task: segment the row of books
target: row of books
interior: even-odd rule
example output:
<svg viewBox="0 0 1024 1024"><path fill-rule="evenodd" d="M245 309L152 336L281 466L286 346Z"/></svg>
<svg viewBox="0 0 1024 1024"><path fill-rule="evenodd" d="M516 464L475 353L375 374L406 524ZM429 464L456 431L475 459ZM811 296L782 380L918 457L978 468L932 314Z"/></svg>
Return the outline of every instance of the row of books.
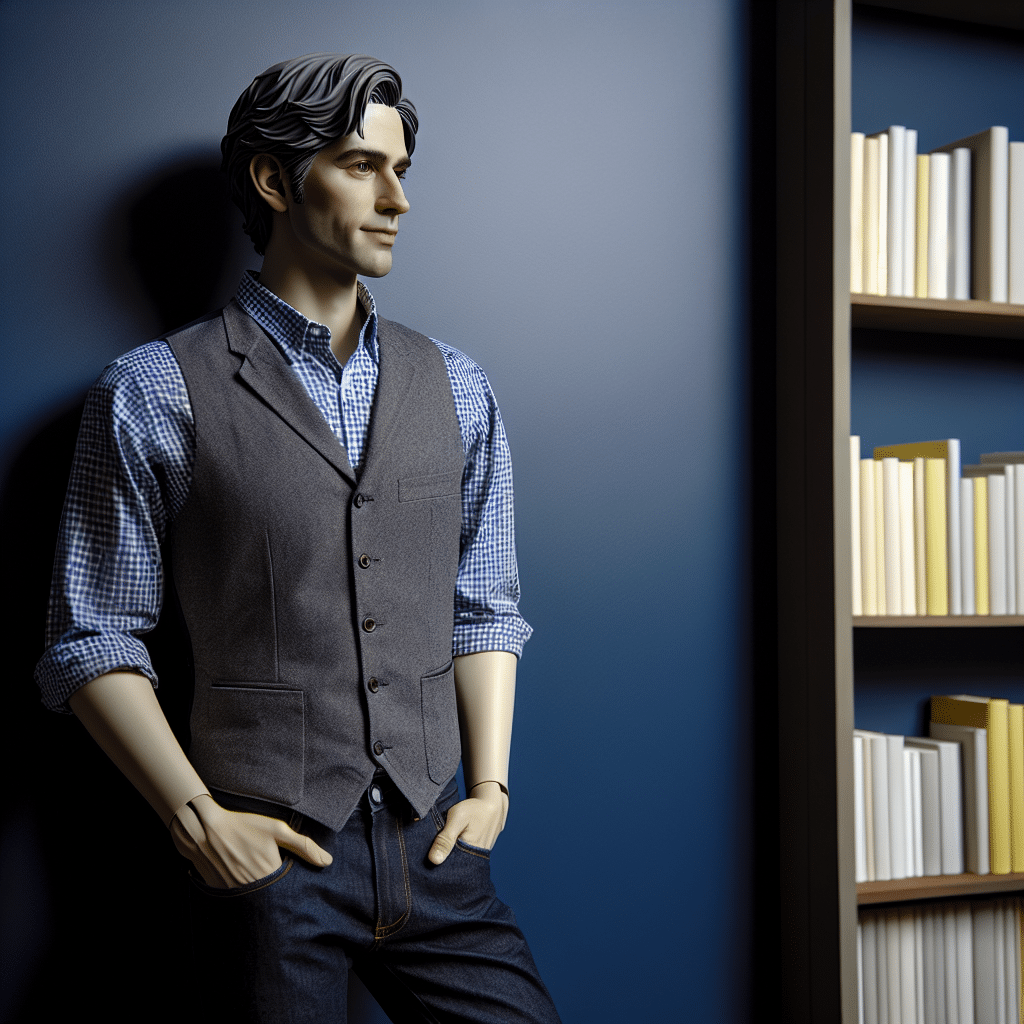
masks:
<svg viewBox="0 0 1024 1024"><path fill-rule="evenodd" d="M960 299L976 298L999 302L1024 303L1024 142L1010 142L1007 128L998 126L941 147L928 154L917 154L917 130L894 126L869 136L854 131L851 138L851 292L884 295Z"/></svg>
<svg viewBox="0 0 1024 1024"><path fill-rule="evenodd" d="M1012 704L1006 699L958 695L932 697L929 737L906 737L856 729L853 737L855 814L856 880L861 882L969 873L982 875L1024 872L1024 704Z"/></svg>
<svg viewBox="0 0 1024 1024"><path fill-rule="evenodd" d="M939 1024L1016 1024L1024 1019L1022 994L1024 937L1024 901L1015 896L970 902L952 901L923 906L861 907L858 918L857 944L860 1021L864 1024L935 1022Z"/></svg>
<svg viewBox="0 0 1024 1024"><path fill-rule="evenodd" d="M852 604L854 615L1024 615L1024 451L984 453L979 464L961 466L959 439L874 447L873 458L861 458L860 436L850 437Z"/></svg>

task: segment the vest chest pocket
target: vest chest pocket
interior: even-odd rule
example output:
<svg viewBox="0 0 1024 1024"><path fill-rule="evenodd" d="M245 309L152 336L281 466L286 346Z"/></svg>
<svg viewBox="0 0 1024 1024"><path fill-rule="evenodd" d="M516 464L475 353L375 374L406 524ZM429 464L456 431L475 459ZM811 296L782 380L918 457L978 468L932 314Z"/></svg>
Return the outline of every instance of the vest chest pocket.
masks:
<svg viewBox="0 0 1024 1024"><path fill-rule="evenodd" d="M431 498L448 496L459 493L461 487L462 469L442 473L430 474L403 478L398 481L398 494L400 502L413 501Z"/></svg>

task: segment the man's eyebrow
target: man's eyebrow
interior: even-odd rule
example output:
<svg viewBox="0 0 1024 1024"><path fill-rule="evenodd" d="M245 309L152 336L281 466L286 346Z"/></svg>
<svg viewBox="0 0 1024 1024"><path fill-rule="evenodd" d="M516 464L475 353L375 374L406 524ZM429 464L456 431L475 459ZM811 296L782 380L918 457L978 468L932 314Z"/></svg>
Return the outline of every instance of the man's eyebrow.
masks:
<svg viewBox="0 0 1024 1024"><path fill-rule="evenodd" d="M350 158L354 156L358 156L363 158L370 162L380 164L384 164L388 163L388 156L384 152L362 148L351 148L343 151L337 155L335 159ZM410 158L406 157L396 162L395 167L407 168L413 164Z"/></svg>

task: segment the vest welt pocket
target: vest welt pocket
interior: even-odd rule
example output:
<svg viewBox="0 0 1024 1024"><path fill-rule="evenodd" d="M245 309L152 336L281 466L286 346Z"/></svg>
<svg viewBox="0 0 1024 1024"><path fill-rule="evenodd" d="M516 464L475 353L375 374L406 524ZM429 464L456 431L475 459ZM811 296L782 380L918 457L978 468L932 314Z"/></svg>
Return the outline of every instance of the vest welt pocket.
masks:
<svg viewBox="0 0 1024 1024"><path fill-rule="evenodd" d="M202 730L194 734L191 755L201 775L210 787L288 805L297 803L302 797L304 769L304 695L301 690L281 689L232 681L213 683L204 693L196 692L196 704L202 704Z"/></svg>
<svg viewBox="0 0 1024 1024"><path fill-rule="evenodd" d="M421 677L422 720L423 724L428 775L434 783L442 784L451 779L457 769L461 753L454 679L454 663L450 662L446 669Z"/></svg>
<svg viewBox="0 0 1024 1024"><path fill-rule="evenodd" d="M458 493L461 487L462 469L449 472L416 476L399 479L398 484L399 501L411 501L446 496Z"/></svg>

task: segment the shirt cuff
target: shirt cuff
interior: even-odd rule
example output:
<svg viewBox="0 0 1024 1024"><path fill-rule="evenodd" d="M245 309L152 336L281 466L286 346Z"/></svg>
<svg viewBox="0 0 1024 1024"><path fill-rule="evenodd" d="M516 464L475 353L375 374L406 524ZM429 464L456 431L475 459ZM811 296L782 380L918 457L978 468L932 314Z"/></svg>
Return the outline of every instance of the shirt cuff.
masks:
<svg viewBox="0 0 1024 1024"><path fill-rule="evenodd" d="M67 635L47 650L36 666L35 677L44 706L51 710L69 714L73 713L67 703L69 697L80 688L97 677L113 671L130 671L146 676L156 688L157 677L144 644L133 635L106 635L93 633L76 637Z"/></svg>
<svg viewBox="0 0 1024 1024"><path fill-rule="evenodd" d="M521 658L523 647L534 631L521 616L500 616L488 621L479 621L455 624L453 636L453 657L485 651L506 651L514 654L517 658Z"/></svg>

